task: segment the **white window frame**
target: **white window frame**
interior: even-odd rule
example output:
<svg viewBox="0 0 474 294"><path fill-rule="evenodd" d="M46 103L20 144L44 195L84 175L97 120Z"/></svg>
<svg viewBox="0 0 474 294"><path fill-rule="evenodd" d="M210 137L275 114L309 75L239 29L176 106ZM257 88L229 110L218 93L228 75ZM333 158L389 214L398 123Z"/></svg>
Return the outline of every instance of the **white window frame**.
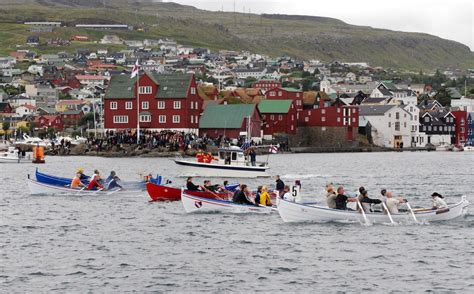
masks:
<svg viewBox="0 0 474 294"><path fill-rule="evenodd" d="M165 101L158 101L157 104L157 109L165 109L166 107Z"/></svg>
<svg viewBox="0 0 474 294"><path fill-rule="evenodd" d="M166 115L159 115L158 120L159 118L159 123L164 124L162 123L166 123Z"/></svg>
<svg viewBox="0 0 474 294"><path fill-rule="evenodd" d="M126 110L130 110L133 109L133 101L126 101L125 104L125 108Z"/></svg>
<svg viewBox="0 0 474 294"><path fill-rule="evenodd" d="M117 110L118 108L118 103L115 101L111 102L110 103L110 109L113 110Z"/></svg>
<svg viewBox="0 0 474 294"><path fill-rule="evenodd" d="M196 88L195 87L191 87L191 92L190 90L191 94L191 95L195 95L196 93Z"/></svg>
<svg viewBox="0 0 474 294"><path fill-rule="evenodd" d="M173 109L181 109L181 101L177 100L179 101L173 101Z"/></svg>
<svg viewBox="0 0 474 294"><path fill-rule="evenodd" d="M152 94L152 87L150 86L140 86L139 89L139 94Z"/></svg>
<svg viewBox="0 0 474 294"><path fill-rule="evenodd" d="M141 108L145 110L148 109L149 109L149 102L147 101L142 101L141 104Z"/></svg>
<svg viewBox="0 0 474 294"><path fill-rule="evenodd" d="M151 115L147 114L141 114L140 117L140 122L145 122L143 123L151 122Z"/></svg>
<svg viewBox="0 0 474 294"><path fill-rule="evenodd" d="M176 124L180 123L180 117L182 116L178 115L173 115L172 118L172 122Z"/></svg>
<svg viewBox="0 0 474 294"><path fill-rule="evenodd" d="M128 116L126 115L117 115L113 116L113 122L117 124L123 124L128 123Z"/></svg>

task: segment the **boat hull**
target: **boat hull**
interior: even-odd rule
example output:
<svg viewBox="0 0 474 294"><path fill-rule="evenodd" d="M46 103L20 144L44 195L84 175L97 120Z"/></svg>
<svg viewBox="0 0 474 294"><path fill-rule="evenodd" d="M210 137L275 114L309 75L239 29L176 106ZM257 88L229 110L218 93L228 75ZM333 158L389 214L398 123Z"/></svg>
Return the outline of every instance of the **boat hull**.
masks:
<svg viewBox="0 0 474 294"><path fill-rule="evenodd" d="M159 185L151 183L147 183L146 188L148 194L153 201L177 201L181 200L181 189L167 186ZM219 193L213 193L197 191L187 191L188 194L204 198L215 199L219 198L222 199L227 199L230 195Z"/></svg>
<svg viewBox="0 0 474 294"><path fill-rule="evenodd" d="M237 204L230 201L211 199L189 195L187 192L183 192L181 196L181 200L184 208L187 213L206 212L218 212L241 213L261 213L266 214L271 213L273 209L270 207L263 207L248 205Z"/></svg>
<svg viewBox="0 0 474 294"><path fill-rule="evenodd" d="M364 222L363 215L356 211L352 211L338 210L315 205L309 205L290 202L280 199L278 202L278 211L281 217L284 222L329 222L333 221L348 222ZM441 221L450 220L466 214L469 203L464 196L461 201L456 204L450 205L447 209L415 211L416 220L423 222ZM373 223L386 223L391 222L387 214L367 213L366 216L369 221ZM400 223L413 221L411 213L399 213L391 215L395 222Z"/></svg>
<svg viewBox="0 0 474 294"><path fill-rule="evenodd" d="M32 158L29 156L20 158L4 157L0 157L0 163L30 163L32 162Z"/></svg>
<svg viewBox="0 0 474 294"><path fill-rule="evenodd" d="M174 162L182 168L182 175L186 176L205 177L214 177L237 178L248 178L267 177L271 176L267 173L269 166L262 166L264 167L256 166L225 165L214 163L202 163L185 160L176 160Z"/></svg>
<svg viewBox="0 0 474 294"><path fill-rule="evenodd" d="M69 195L73 196L96 195L126 194L132 194L139 193L142 191L124 190L112 190L102 191L98 190L74 189L62 186L59 186L42 183L31 179L27 179L27 184L30 191L30 195Z"/></svg>

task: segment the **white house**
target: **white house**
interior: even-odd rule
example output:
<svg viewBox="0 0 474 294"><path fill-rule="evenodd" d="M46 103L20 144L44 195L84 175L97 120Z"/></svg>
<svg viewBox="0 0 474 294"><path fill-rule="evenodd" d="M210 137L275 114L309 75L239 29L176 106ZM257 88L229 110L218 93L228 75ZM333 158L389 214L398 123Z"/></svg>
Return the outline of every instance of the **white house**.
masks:
<svg viewBox="0 0 474 294"><path fill-rule="evenodd" d="M463 110L469 112L474 112L474 98L470 98L462 97L459 99L452 99L451 102L451 107L457 107L461 110Z"/></svg>
<svg viewBox="0 0 474 294"><path fill-rule="evenodd" d="M36 112L36 107L32 105L28 104L27 104L19 106L15 110L15 114L16 112L17 116L22 117L26 115L34 115Z"/></svg>
<svg viewBox="0 0 474 294"><path fill-rule="evenodd" d="M108 77L101 75L89 75L85 74L87 75L76 75L76 77L82 85L89 86L94 86L99 85L97 86L102 86L104 85L106 80L108 80Z"/></svg>
<svg viewBox="0 0 474 294"><path fill-rule="evenodd" d="M373 143L378 146L395 148L400 146L401 142L406 147L410 146L411 140L411 115L401 107L396 105L361 105L359 109L359 127L365 127L367 135L371 137Z"/></svg>

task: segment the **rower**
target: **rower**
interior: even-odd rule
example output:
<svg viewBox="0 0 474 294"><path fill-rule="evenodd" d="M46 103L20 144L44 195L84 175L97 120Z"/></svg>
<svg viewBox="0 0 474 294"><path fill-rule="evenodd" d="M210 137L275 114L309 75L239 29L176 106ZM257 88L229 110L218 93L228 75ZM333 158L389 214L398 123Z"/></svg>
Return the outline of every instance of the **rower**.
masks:
<svg viewBox="0 0 474 294"><path fill-rule="evenodd" d="M192 180L193 180L193 177L188 177L186 183L186 189L190 191L199 191L201 190L200 186L194 184Z"/></svg>
<svg viewBox="0 0 474 294"><path fill-rule="evenodd" d="M398 208L400 204L408 202L405 199L401 197L393 198L392 192L388 191L387 190L385 194L386 200L386 204L387 208L391 214L395 214L399 212Z"/></svg>
<svg viewBox="0 0 474 294"><path fill-rule="evenodd" d="M347 210L347 202L357 202L357 199L355 198L349 198L348 196L344 195L344 189L341 185L337 190L337 195L335 199L336 207L334 208L341 210Z"/></svg>
<svg viewBox="0 0 474 294"><path fill-rule="evenodd" d="M271 201L270 196L268 192L268 187L266 186L262 186L262 191L260 195L260 203L258 203L262 206L271 206L273 205Z"/></svg>
<svg viewBox="0 0 474 294"><path fill-rule="evenodd" d="M76 172L76 174L80 174L80 179L83 180L88 180L90 177L84 174L84 169L82 168L78 168Z"/></svg>
<svg viewBox="0 0 474 294"><path fill-rule="evenodd" d="M70 186L71 188L76 189L80 187L85 188L86 186L81 180L81 175L80 173L76 173L75 177L72 180Z"/></svg>
<svg viewBox="0 0 474 294"><path fill-rule="evenodd" d="M101 179L100 174L98 170L95 170L91 180L87 188L88 190L92 190L97 189L104 190L104 187L100 182Z"/></svg>
<svg viewBox="0 0 474 294"><path fill-rule="evenodd" d="M239 204L253 205L255 204L250 201L249 201L247 197L250 193L248 190L247 185L243 184L242 183L239 190L235 192L235 193L232 199L233 202Z"/></svg>
<svg viewBox="0 0 474 294"><path fill-rule="evenodd" d="M290 190L290 187L287 185L286 184L283 191L284 195L283 193L283 199L290 202L294 202L296 201L296 197L294 197Z"/></svg>
<svg viewBox="0 0 474 294"><path fill-rule="evenodd" d="M363 187L360 187L359 190L360 196L359 194L358 200L361 204L362 208L363 208L365 213L369 213L372 212L371 204L380 204L382 201L378 199L373 199L369 198L367 190ZM357 211L361 212L360 207L357 207Z"/></svg>
<svg viewBox="0 0 474 294"><path fill-rule="evenodd" d="M208 190L212 192L216 192L218 189L219 188L218 185L212 185L210 180L205 180L204 183L204 187L207 191Z"/></svg>
<svg viewBox="0 0 474 294"><path fill-rule="evenodd" d="M201 149L199 149L196 155L197 161L202 163L203 161L204 163L204 158L205 156Z"/></svg>

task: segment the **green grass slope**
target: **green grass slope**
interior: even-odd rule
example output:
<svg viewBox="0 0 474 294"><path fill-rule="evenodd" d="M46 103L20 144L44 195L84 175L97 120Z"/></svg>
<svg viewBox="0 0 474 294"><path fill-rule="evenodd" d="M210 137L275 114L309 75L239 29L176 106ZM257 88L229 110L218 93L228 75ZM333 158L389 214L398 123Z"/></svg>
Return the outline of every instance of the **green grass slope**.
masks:
<svg viewBox="0 0 474 294"><path fill-rule="evenodd" d="M426 34L400 32L350 25L336 19L321 17L277 15L261 15L225 12L211 12L173 3L156 3L151 0L140 1L129 0L0 0L0 54L4 54L24 44L27 36L32 34L21 23L25 21L42 20L61 21L65 23L100 22L126 23L136 27L143 26L146 32L128 31L108 31L78 30L74 28L62 28L51 34L39 34L41 38L61 37L66 38L76 34L86 34L95 42L105 34L115 33L125 39L136 39L170 37L184 44L206 47L213 49L245 50L277 56L285 54L295 57L307 59L319 59L324 61L339 60L349 62L367 61L374 66L392 67L402 69L417 69L432 70L436 68L456 68L465 69L474 67L474 53L465 45ZM71 50L85 44L74 44L64 50ZM50 52L58 49L45 47L38 50Z"/></svg>

